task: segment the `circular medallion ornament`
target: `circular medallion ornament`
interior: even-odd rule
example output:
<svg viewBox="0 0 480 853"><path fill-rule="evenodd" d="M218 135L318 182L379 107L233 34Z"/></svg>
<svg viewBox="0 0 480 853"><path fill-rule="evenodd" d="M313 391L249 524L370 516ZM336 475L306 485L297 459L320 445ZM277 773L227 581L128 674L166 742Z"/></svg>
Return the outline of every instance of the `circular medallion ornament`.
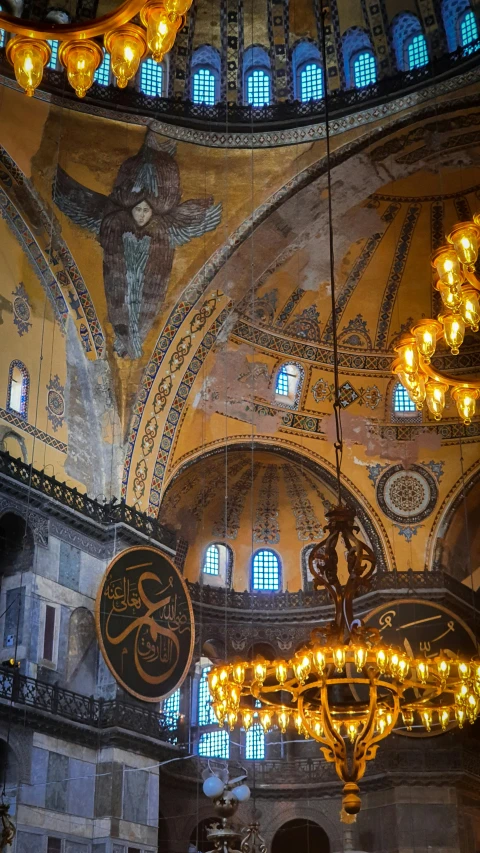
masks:
<svg viewBox="0 0 480 853"><path fill-rule="evenodd" d="M194 642L194 620L190 597L183 579L174 565L161 551L149 546L128 548L112 560L105 573L97 595L96 606L96 622L99 644L106 663L120 685L137 698L150 702L158 702L173 693L182 683L190 667Z"/></svg>
<svg viewBox="0 0 480 853"><path fill-rule="evenodd" d="M425 519L433 510L437 501L438 493L436 482L428 470L418 465L411 465L407 471L401 464L389 467L379 478L376 487L377 500L380 507L385 514L394 521L400 523L418 523Z"/></svg>
<svg viewBox="0 0 480 853"><path fill-rule="evenodd" d="M48 394L47 403L49 409L51 413L57 417L63 417L64 413L64 399L62 394L55 390L49 390Z"/></svg>
<svg viewBox="0 0 480 853"><path fill-rule="evenodd" d="M13 302L13 308L15 316L19 320L23 323L27 323L30 319L30 309L27 300L22 296L16 296Z"/></svg>

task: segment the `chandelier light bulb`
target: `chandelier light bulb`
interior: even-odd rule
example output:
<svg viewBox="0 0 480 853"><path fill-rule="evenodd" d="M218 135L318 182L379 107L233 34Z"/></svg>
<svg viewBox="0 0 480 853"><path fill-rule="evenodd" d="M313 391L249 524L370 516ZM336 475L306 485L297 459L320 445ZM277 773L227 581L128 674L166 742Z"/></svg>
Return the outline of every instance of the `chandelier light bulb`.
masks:
<svg viewBox="0 0 480 853"><path fill-rule="evenodd" d="M333 655L335 663L336 668L338 672L342 672L345 666L345 662L346 658L345 649L344 647L338 647L334 649Z"/></svg>
<svg viewBox="0 0 480 853"><path fill-rule="evenodd" d="M461 661L458 665L458 673L461 679L464 680L468 678L470 674L470 666L466 663ZM462 684L462 692L464 691L464 687Z"/></svg>
<svg viewBox="0 0 480 853"><path fill-rule="evenodd" d="M459 728L462 728L466 718L466 714L465 709L461 706L456 706L455 709L455 715Z"/></svg>
<svg viewBox="0 0 480 853"><path fill-rule="evenodd" d="M27 96L31 97L41 82L44 68L50 59L52 50L46 41L22 36L16 36L7 42L6 51L7 60L13 65L16 80Z"/></svg>
<svg viewBox="0 0 480 853"><path fill-rule="evenodd" d="M325 669L325 664L326 660L324 651L318 648L314 653L314 660L317 672L322 675Z"/></svg>
<svg viewBox="0 0 480 853"><path fill-rule="evenodd" d="M376 660L377 658L377 663L380 673L384 673L386 669L387 665L387 656L385 650L381 649L377 652Z"/></svg>
<svg viewBox="0 0 480 853"><path fill-rule="evenodd" d="M353 744L355 741L357 733L357 724L353 722L347 725L347 732L350 742Z"/></svg>
<svg viewBox="0 0 480 853"><path fill-rule="evenodd" d="M295 676L302 685L309 676L311 668L311 661L309 655L301 654L298 659L294 662L293 667Z"/></svg>
<svg viewBox="0 0 480 853"><path fill-rule="evenodd" d="M417 374L419 370L419 363L418 352L416 346L416 340L414 336L409 336L404 338L403 338L395 349L399 357L399 365L404 372L410 375L413 374Z"/></svg>
<svg viewBox="0 0 480 853"><path fill-rule="evenodd" d="M465 333L465 323L463 318L460 313L454 312L447 312L438 316L443 325L445 341L450 348L452 354L455 355L459 354L459 349L463 342Z"/></svg>
<svg viewBox="0 0 480 853"><path fill-rule="evenodd" d="M439 722L441 726L443 731L445 731L450 721L450 713L448 708L440 708L438 714Z"/></svg>
<svg viewBox="0 0 480 853"><path fill-rule="evenodd" d="M363 647L357 647L354 651L354 655L355 663L357 671L361 672L366 663L367 657L367 650Z"/></svg>
<svg viewBox="0 0 480 853"><path fill-rule="evenodd" d="M476 262L478 255L478 230L476 226L470 223L459 223L448 236L448 241L452 244L460 263L468 267L472 267Z"/></svg>
<svg viewBox="0 0 480 853"><path fill-rule="evenodd" d="M243 726L245 730L247 732L253 723L253 712L247 709L243 711L242 716Z"/></svg>
<svg viewBox="0 0 480 853"><path fill-rule="evenodd" d="M426 683L429 673L429 668L427 663L423 661L419 661L417 664L417 675L422 684Z"/></svg>
<svg viewBox="0 0 480 853"><path fill-rule="evenodd" d="M285 733L288 725L290 716L288 711L283 708L277 712L277 719L281 733Z"/></svg>
<svg viewBox="0 0 480 853"><path fill-rule="evenodd" d="M412 332L415 337L417 347L424 359L425 363L429 363L435 352L438 334L442 332L442 327L440 323L435 320L427 319L419 322L412 328Z"/></svg>
<svg viewBox="0 0 480 853"><path fill-rule="evenodd" d="M140 15L142 22L146 27L146 36L148 48L152 54L153 59L158 63L162 62L163 58L173 47L178 29L182 21L182 17L174 14L172 17L164 5L157 3L147 3L141 11Z"/></svg>
<svg viewBox="0 0 480 853"><path fill-rule="evenodd" d="M459 416L462 418L465 425L469 425L476 412L476 402L479 396L479 391L476 389L472 389L457 387L452 392L452 397L456 403Z"/></svg>
<svg viewBox="0 0 480 853"><path fill-rule="evenodd" d="M458 309L466 324L471 328L473 332L477 332L480 325L480 302L478 292L473 288L463 287L462 300Z"/></svg>
<svg viewBox="0 0 480 853"><path fill-rule="evenodd" d="M231 731L233 731L237 722L237 712L233 710L232 710L228 712L227 717L228 724Z"/></svg>
<svg viewBox="0 0 480 853"><path fill-rule="evenodd" d="M276 671L276 678L279 684L283 685L287 678L288 674L288 670L286 665L283 661L277 663L275 673Z"/></svg>
<svg viewBox="0 0 480 853"><path fill-rule="evenodd" d="M261 661L256 661L254 665L254 677L256 681L263 683L266 677L267 669L265 662Z"/></svg>
<svg viewBox="0 0 480 853"><path fill-rule="evenodd" d="M398 365L395 370L399 380L407 392L410 398L415 404L418 410L422 410L426 395L425 378L424 374L419 372L411 374L406 373L402 368L402 365Z"/></svg>
<svg viewBox="0 0 480 853"><path fill-rule="evenodd" d="M408 731L411 731L414 721L414 714L413 710L409 709L404 709L402 712L402 718L405 725Z"/></svg>
<svg viewBox="0 0 480 853"><path fill-rule="evenodd" d="M203 786L203 791L206 796L212 799L216 799L222 795L224 791L225 786L221 779L217 775L213 775L204 780Z"/></svg>
<svg viewBox="0 0 480 853"><path fill-rule="evenodd" d="M233 668L233 679L238 685L242 685L245 679L245 667L241 664L236 664Z"/></svg>
<svg viewBox="0 0 480 853"><path fill-rule="evenodd" d="M404 658L400 658L398 664L397 671L398 669L398 677L400 681L404 680L408 675L409 667L408 661Z"/></svg>
<svg viewBox="0 0 480 853"><path fill-rule="evenodd" d="M263 709L259 711L259 718L260 724L264 732L267 733L270 729L272 725L272 712L268 709Z"/></svg>
<svg viewBox="0 0 480 853"><path fill-rule="evenodd" d="M432 712L428 709L426 709L421 712L421 716L425 729L429 732L431 731L432 719Z"/></svg>
<svg viewBox="0 0 480 853"><path fill-rule="evenodd" d="M458 287L462 282L464 278L461 270L460 263L455 250L448 246L444 246L437 250L432 257L432 265L438 274L442 284L450 288Z"/></svg>
<svg viewBox="0 0 480 853"><path fill-rule="evenodd" d="M438 673L442 681L444 681L448 678L450 671L450 664L447 660L443 659L438 662L437 667Z"/></svg>
<svg viewBox="0 0 480 853"><path fill-rule="evenodd" d="M439 279L435 286L436 290L440 293L443 304L447 309L456 310L462 302L462 290L460 285L456 285L450 286L445 284Z"/></svg>
<svg viewBox="0 0 480 853"><path fill-rule="evenodd" d="M435 420L440 420L442 416L445 405L445 395L448 389L447 384L432 380L427 383L426 388L426 400L428 408Z"/></svg>
<svg viewBox="0 0 480 853"><path fill-rule="evenodd" d="M192 4L192 0L164 0L164 4L165 8L169 15L172 20L175 20L179 17L185 16Z"/></svg>
<svg viewBox="0 0 480 853"><path fill-rule="evenodd" d="M141 61L146 54L147 48L143 30L135 25L129 24L105 34L105 47L111 57L111 67L119 88L125 88L130 80L134 78L138 70Z"/></svg>
<svg viewBox="0 0 480 853"><path fill-rule="evenodd" d="M103 60L103 52L97 43L92 40L76 40L69 42L63 42L59 48L59 60L66 69L69 82L79 98L83 98L88 90L93 84L95 72Z"/></svg>
<svg viewBox="0 0 480 853"><path fill-rule="evenodd" d="M319 738L323 737L324 733L324 731L320 721L316 721L313 728L314 729L315 737Z"/></svg>
<svg viewBox="0 0 480 853"><path fill-rule="evenodd" d="M247 784L243 784L233 788L232 793L236 800L241 803L245 802L249 799L251 794L250 789Z"/></svg>

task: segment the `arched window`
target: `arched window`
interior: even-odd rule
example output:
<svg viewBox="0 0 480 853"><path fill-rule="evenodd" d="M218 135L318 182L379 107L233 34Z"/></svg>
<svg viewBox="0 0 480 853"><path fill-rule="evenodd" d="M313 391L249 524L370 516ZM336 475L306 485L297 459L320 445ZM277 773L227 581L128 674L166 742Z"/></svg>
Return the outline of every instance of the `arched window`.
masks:
<svg viewBox="0 0 480 853"><path fill-rule="evenodd" d="M162 711L166 718L167 727L171 730L176 730L178 723L178 719L180 715L180 688L179 688L173 693L163 702Z"/></svg>
<svg viewBox="0 0 480 853"><path fill-rule="evenodd" d="M275 389L275 401L282 405L286 405L290 407L298 407L300 397L304 378L304 371L298 364L286 363L279 368L276 378Z"/></svg>
<svg viewBox="0 0 480 853"><path fill-rule="evenodd" d="M94 81L100 85L104 86L108 86L110 82L110 54L104 50L104 56L103 60L97 69L94 76Z"/></svg>
<svg viewBox="0 0 480 853"><path fill-rule="evenodd" d="M277 555L271 549L261 549L254 554L252 566L252 590L257 591L278 591L281 585L280 568L280 564Z"/></svg>
<svg viewBox="0 0 480 853"><path fill-rule="evenodd" d="M426 42L419 19L414 14L407 12L402 12L395 17L391 27L393 44L396 56L398 69L405 71L421 67L428 64L429 60Z"/></svg>
<svg viewBox="0 0 480 853"><path fill-rule="evenodd" d="M353 87L360 88L375 83L377 78L376 65L376 61L369 34L364 30L359 27L352 27L343 35L342 48L346 83L347 87Z"/></svg>
<svg viewBox="0 0 480 853"><path fill-rule="evenodd" d="M196 104L203 104L207 106L212 106L219 100L220 94L220 69L221 65L220 56L217 50L209 45L203 45L195 50L192 56L191 70L192 76L191 81L191 93L192 101Z"/></svg>
<svg viewBox="0 0 480 853"><path fill-rule="evenodd" d="M219 575L219 569L220 565L219 552L217 545L213 544L207 547L205 554L202 569L205 574L215 575Z"/></svg>
<svg viewBox="0 0 480 853"><path fill-rule="evenodd" d="M204 553L202 561L202 573L207 576L204 582L214 586L230 586L231 582L233 563L233 553L229 547L222 543L211 543L207 548Z"/></svg>
<svg viewBox="0 0 480 853"><path fill-rule="evenodd" d="M216 717L211 704L211 698L208 686L208 675L211 669L211 666L203 666L198 689L198 725L203 726L215 724L217 722Z"/></svg>
<svg viewBox="0 0 480 853"><path fill-rule="evenodd" d="M310 42L301 42L293 49L292 61L294 76L294 90L296 99L306 102L313 100L319 100L323 98L323 72L321 61L320 53L317 46Z"/></svg>
<svg viewBox="0 0 480 853"><path fill-rule="evenodd" d="M140 77L140 89L145 94L152 97L161 97L163 93L163 66L150 57L142 62Z"/></svg>
<svg viewBox="0 0 480 853"><path fill-rule="evenodd" d="M261 108L271 102L271 66L269 56L266 50L260 46L251 46L245 51L243 62L244 84L244 99L247 104L255 108Z"/></svg>
<svg viewBox="0 0 480 853"><path fill-rule="evenodd" d="M10 364L7 397L7 410L18 417L26 420L28 409L29 379L28 371L24 364L19 360L15 360Z"/></svg>
<svg viewBox="0 0 480 853"><path fill-rule="evenodd" d="M478 39L478 27L476 18L470 4L469 0L443 0L442 5L442 15L449 51L453 52L460 47L466 48ZM473 48L463 51L466 53L472 52Z"/></svg>
<svg viewBox="0 0 480 853"><path fill-rule="evenodd" d="M362 88L370 85L376 82L376 64L374 55L372 51L364 51L357 53L353 59L353 72L354 86L357 88Z"/></svg>
<svg viewBox="0 0 480 853"><path fill-rule="evenodd" d="M393 395L393 409L395 414L399 414L416 412L416 406L409 396L407 391L400 382L395 385Z"/></svg>
<svg viewBox="0 0 480 853"><path fill-rule="evenodd" d="M202 734L198 743L198 753L200 756L221 758L224 759L229 759L229 747L230 745L228 731L218 729Z"/></svg>
<svg viewBox="0 0 480 853"><path fill-rule="evenodd" d="M59 42L55 40L48 40L48 43L51 49L51 56L49 61L47 65L48 68L55 70L57 69L58 58L58 54Z"/></svg>
<svg viewBox="0 0 480 853"><path fill-rule="evenodd" d="M245 735L245 758L249 760L263 760L265 757L265 734L260 723L254 723L248 730Z"/></svg>
<svg viewBox="0 0 480 853"><path fill-rule="evenodd" d="M470 9L462 15L459 22L460 32L460 43L462 47L467 48L478 40L478 29L476 20L473 11ZM475 48L470 48L470 50L465 50L464 53L472 52L479 49L477 45Z"/></svg>

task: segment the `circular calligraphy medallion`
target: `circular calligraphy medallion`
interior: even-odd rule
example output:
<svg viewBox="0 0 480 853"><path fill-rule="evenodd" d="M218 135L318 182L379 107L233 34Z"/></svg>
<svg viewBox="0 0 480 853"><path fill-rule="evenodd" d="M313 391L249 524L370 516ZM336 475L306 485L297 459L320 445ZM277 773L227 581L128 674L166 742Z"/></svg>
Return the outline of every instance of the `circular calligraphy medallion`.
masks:
<svg viewBox="0 0 480 853"><path fill-rule="evenodd" d="M13 303L13 308L15 316L20 320L25 323L30 320L30 309L27 301L24 297L20 296L16 296Z"/></svg>
<svg viewBox="0 0 480 853"><path fill-rule="evenodd" d="M98 640L106 663L120 685L137 698L150 702L157 702L166 698L180 686L188 671L193 653L194 637L194 620L190 597L183 579L169 558L153 547L140 546L130 548L117 555L108 566L97 594L96 605L96 621Z"/></svg>
<svg viewBox="0 0 480 853"><path fill-rule="evenodd" d="M438 497L438 490L434 479L428 470L418 465L411 465L409 469L405 470L402 465L390 466L380 477L376 487L377 500L383 512L394 521L401 523L417 523L428 517L434 508Z"/></svg>

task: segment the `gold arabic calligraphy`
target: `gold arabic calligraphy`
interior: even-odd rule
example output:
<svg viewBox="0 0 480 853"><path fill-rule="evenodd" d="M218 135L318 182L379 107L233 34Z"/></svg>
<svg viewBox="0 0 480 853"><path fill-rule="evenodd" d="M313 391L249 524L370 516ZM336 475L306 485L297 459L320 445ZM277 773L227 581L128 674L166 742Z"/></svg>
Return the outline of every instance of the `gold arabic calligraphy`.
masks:
<svg viewBox="0 0 480 853"><path fill-rule="evenodd" d="M431 651L432 645L440 641L450 633L455 631L455 624L453 620L447 621L447 629L437 636L428 641L420 641L419 647L420 651L427 657L431 657L438 653L438 650ZM379 623L380 631L393 628L393 621L397 614L396 610L392 609L382 614L379 619ZM427 623L434 622L442 618L441 613L437 615L409 622L398 626L397 631L402 631L408 628L412 628Z"/></svg>
<svg viewBox="0 0 480 853"><path fill-rule="evenodd" d="M180 647L178 635L187 629L189 623L188 616L177 608L177 596L173 590L173 577L170 577L167 585L163 586L156 574L145 570L136 581L124 576L110 582L105 589L105 597L112 602L105 624L105 632L108 642L115 646L124 642L130 635L134 634L133 643L134 663L139 676L149 684L160 684L171 676L178 662ZM110 632L110 621L123 614L128 618L127 611L133 612L130 623L119 633ZM156 663L168 666L167 670L154 675L147 671L144 665ZM163 587L155 592L153 602L148 596L144 586L149 582ZM150 563L129 567L129 570L147 567ZM136 610L142 612L135 616Z"/></svg>

